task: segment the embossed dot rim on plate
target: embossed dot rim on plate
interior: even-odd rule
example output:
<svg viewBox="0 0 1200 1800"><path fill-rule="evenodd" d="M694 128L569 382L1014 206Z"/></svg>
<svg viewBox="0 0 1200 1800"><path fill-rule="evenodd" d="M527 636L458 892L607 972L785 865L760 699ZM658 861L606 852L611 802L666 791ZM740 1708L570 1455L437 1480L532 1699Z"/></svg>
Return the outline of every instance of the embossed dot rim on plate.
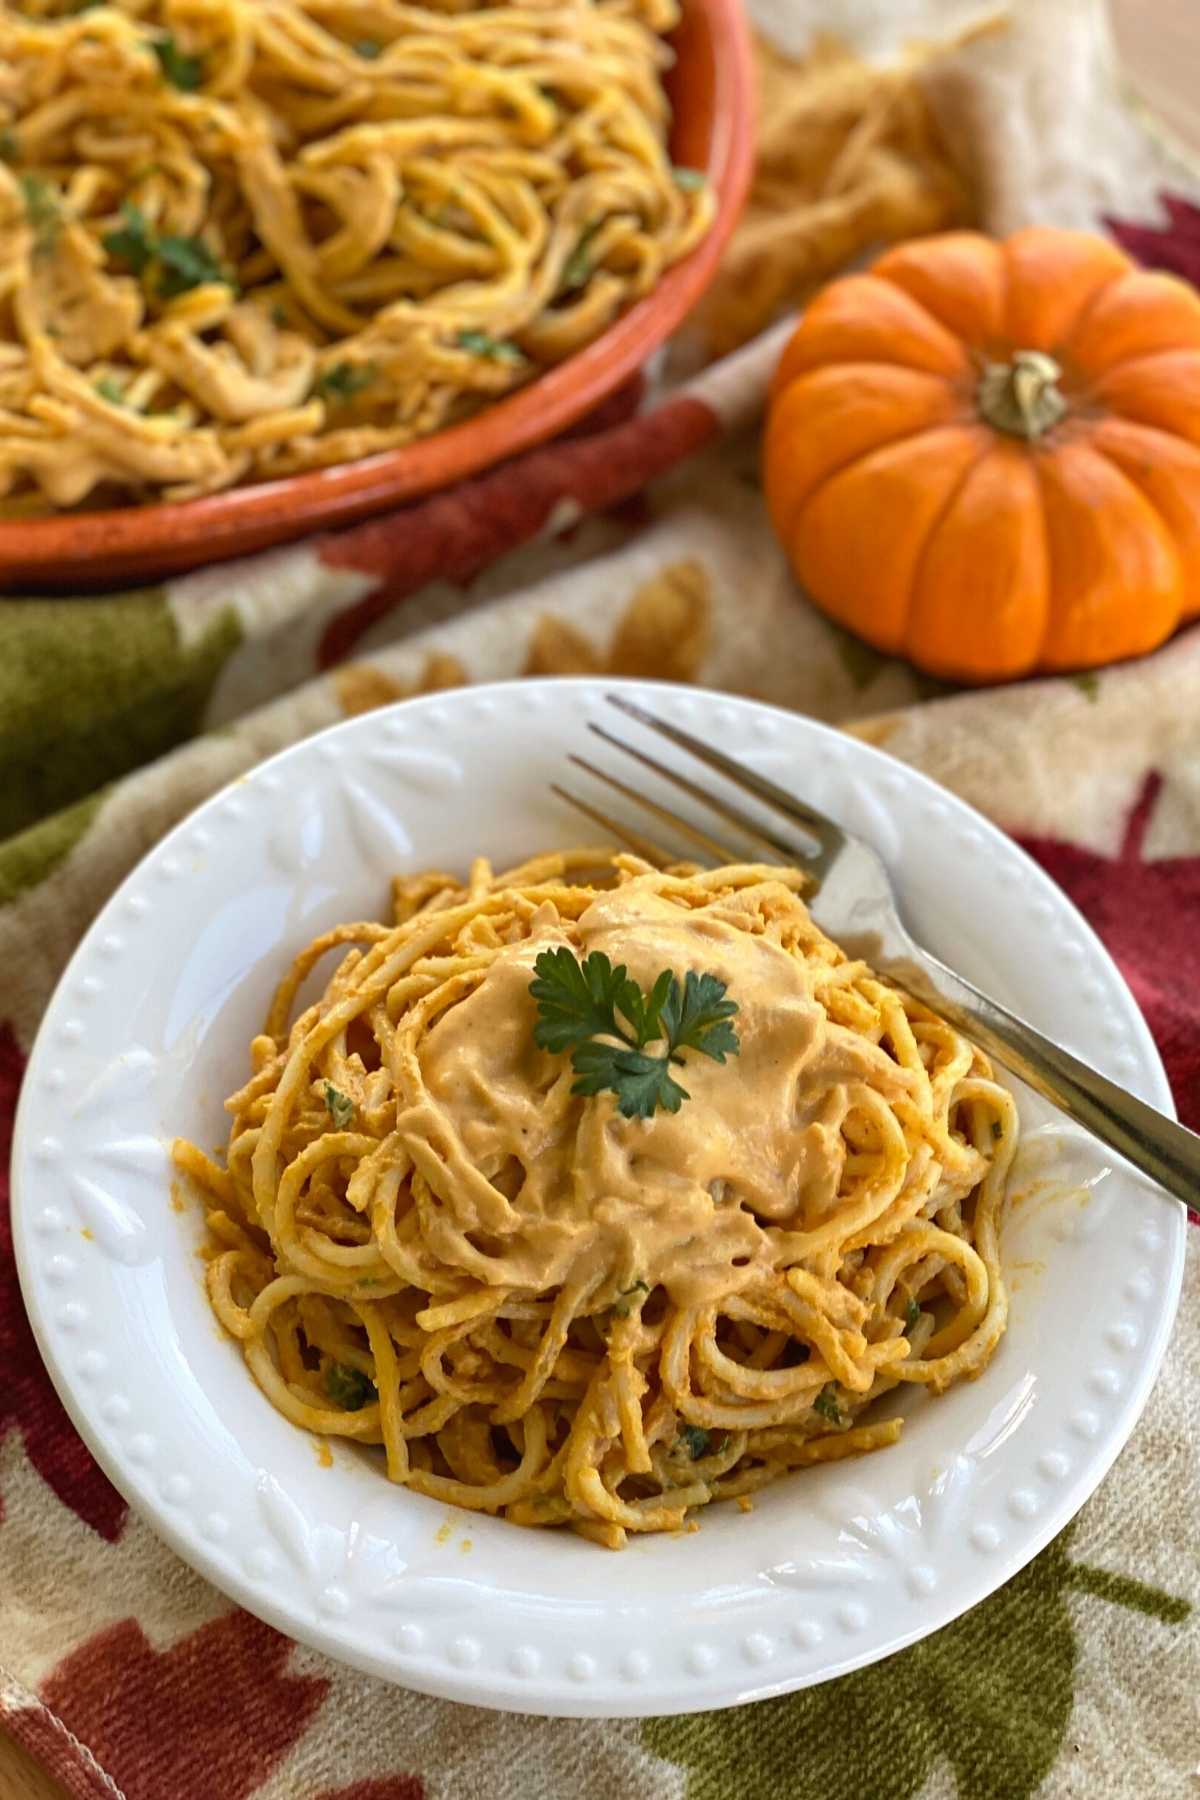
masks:
<svg viewBox="0 0 1200 1800"><path fill-rule="evenodd" d="M698 690L585 680L512 683L442 695L363 715L290 749L208 803L154 849L93 924L48 1008L23 1088L13 1155L16 1244L24 1294L46 1364L77 1426L112 1481L177 1552L249 1610L330 1655L412 1688L475 1704L570 1715L648 1715L711 1708L796 1689L873 1661L935 1630L998 1588L1062 1528L1103 1477L1134 1425L1160 1366L1178 1299L1185 1237L1184 1210L1105 1158L1031 1096L1018 1096L1040 1189L1008 1217L1002 1253L1016 1276L1009 1331L984 1375L938 1399L907 1393L901 1442L868 1458L802 1471L756 1496L751 1514L726 1505L702 1514L698 1535L640 1538L616 1557L571 1534L526 1530L392 1487L370 1453L335 1445L332 1465L258 1393L235 1346L216 1330L200 1280L201 1216L170 1206L169 1140L224 1141L223 1097L245 1077L247 1047L280 971L310 937L342 919L385 915L391 874L427 866L462 867L480 850L501 862L582 837L578 818L548 791L570 750L593 750L585 723L606 716L604 693L617 687L688 728L704 730L720 706L722 746L870 838L891 864L911 925L931 949L1058 1039L1089 1046L1098 1064L1160 1107L1171 1102L1151 1036L1117 970L1072 905L1015 845L964 804L882 753L801 717ZM169 908L148 902L182 865Z"/></svg>

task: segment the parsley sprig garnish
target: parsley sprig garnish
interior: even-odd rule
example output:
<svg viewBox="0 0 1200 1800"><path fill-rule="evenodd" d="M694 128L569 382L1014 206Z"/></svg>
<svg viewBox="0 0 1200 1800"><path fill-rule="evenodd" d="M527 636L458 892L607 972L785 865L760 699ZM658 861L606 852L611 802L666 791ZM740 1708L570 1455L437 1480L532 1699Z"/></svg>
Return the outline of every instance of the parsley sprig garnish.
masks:
<svg viewBox="0 0 1200 1800"><path fill-rule="evenodd" d="M566 945L538 955L530 993L539 1006L534 1042L555 1055L570 1050L576 1078L572 1092L586 1096L613 1091L623 1117L649 1119L658 1107L675 1114L689 1094L671 1074L671 1065L682 1063L681 1051L693 1050L722 1063L741 1048L730 1020L739 1007L726 997L726 985L711 974L688 971L683 982L669 969L661 972L647 995L621 964L614 968L606 954L594 951L581 963ZM665 1048L651 1054L645 1046L661 1041Z"/></svg>

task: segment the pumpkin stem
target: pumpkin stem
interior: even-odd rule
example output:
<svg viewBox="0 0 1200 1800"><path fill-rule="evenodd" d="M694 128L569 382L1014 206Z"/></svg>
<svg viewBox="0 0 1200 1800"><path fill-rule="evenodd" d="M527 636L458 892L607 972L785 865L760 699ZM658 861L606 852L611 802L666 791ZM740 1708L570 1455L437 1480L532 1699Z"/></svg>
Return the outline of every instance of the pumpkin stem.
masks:
<svg viewBox="0 0 1200 1800"><path fill-rule="evenodd" d="M1067 403L1058 385L1062 374L1059 364L1049 355L1039 351L1017 350L1009 363L990 363L985 367L977 388L977 405L982 418L995 429L1032 441L1038 439L1062 418L1067 410Z"/></svg>

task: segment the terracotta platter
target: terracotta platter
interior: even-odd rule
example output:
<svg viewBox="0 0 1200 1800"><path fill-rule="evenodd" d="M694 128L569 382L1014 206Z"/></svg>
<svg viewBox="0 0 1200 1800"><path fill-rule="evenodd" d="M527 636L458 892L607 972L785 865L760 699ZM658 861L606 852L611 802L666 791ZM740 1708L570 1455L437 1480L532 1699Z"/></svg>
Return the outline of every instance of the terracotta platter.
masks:
<svg viewBox="0 0 1200 1800"><path fill-rule="evenodd" d="M0 523L0 591L41 590L78 591L149 579L240 555L371 515L458 481L554 435L579 419L636 372L694 306L713 276L747 190L753 157L752 66L749 31L740 0L684 0L682 22L671 40L677 61L666 82L675 115L670 148L675 163L704 170L717 192L717 212L711 231L692 254L668 272L656 288L583 351L468 421L411 445L352 463L186 501Z"/></svg>

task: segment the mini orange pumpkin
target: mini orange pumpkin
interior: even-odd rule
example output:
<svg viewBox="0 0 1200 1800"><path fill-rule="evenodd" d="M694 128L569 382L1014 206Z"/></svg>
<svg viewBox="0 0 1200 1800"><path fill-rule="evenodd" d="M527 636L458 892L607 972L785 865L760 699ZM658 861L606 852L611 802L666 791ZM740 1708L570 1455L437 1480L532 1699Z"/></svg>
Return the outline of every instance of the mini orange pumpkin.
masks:
<svg viewBox="0 0 1200 1800"><path fill-rule="evenodd" d="M770 514L801 583L823 611L877 647L939 675L975 683L1102 664L1151 650L1200 609L1200 295L1179 279L1138 269L1113 243L1086 233L1034 227L1000 242L966 231L917 240L884 253L869 272L837 279L812 302L784 353L775 377L765 444L765 485Z"/></svg>

